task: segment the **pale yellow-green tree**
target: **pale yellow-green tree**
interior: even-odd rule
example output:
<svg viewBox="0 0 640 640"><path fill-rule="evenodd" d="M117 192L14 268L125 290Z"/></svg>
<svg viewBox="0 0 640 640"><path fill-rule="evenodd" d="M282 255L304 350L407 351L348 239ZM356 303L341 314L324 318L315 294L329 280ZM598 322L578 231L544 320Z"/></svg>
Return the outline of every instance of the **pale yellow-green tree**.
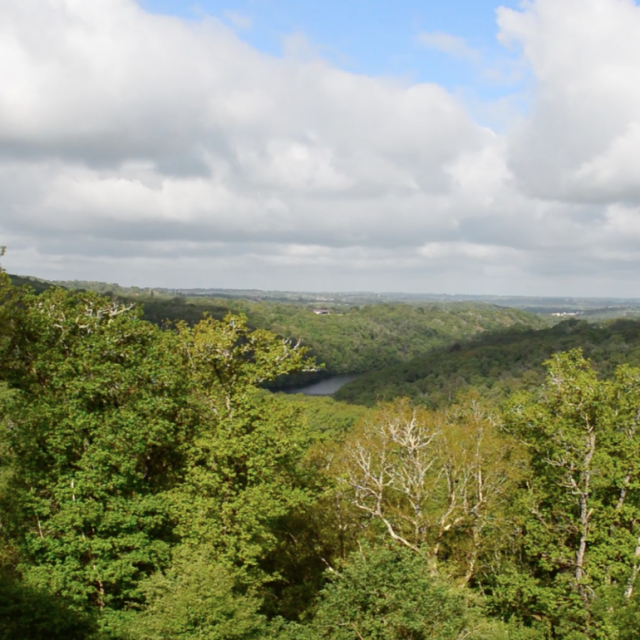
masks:
<svg viewBox="0 0 640 640"><path fill-rule="evenodd" d="M387 405L359 427L345 445L342 457L337 464L348 500L364 517L363 523L369 523L401 546L426 555L433 568L446 559L462 583L467 584L478 570L478 563L496 529L504 523L505 502L520 472L521 462L515 442L501 433L497 417L471 398L467 403L443 412L435 412L420 408L412 408L405 400Z"/></svg>

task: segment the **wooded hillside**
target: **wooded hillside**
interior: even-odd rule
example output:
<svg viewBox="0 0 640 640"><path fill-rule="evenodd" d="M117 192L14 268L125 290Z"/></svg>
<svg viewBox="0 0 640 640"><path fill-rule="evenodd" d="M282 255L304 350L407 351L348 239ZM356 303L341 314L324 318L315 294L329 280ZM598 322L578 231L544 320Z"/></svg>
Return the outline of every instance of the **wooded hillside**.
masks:
<svg viewBox="0 0 640 640"><path fill-rule="evenodd" d="M572 322L539 331L510 329L430 352L441 356L435 383L441 384L439 406L429 406L419 393L367 408L330 399L294 397L265 390L264 385L283 375L315 368L304 348L270 331L252 328L241 314L161 327L144 320L141 309L94 293L51 288L40 294L15 286L0 273L0 640L462 640L632 640L638 636L640 561L640 369L627 364L637 355L638 326L630 321L599 327ZM476 332L480 318L473 309L458 309L459 318ZM376 323L406 317L404 308L384 308ZM450 395L446 393L448 375L469 375ZM539 370L539 357L580 344L584 347L554 354ZM492 382L518 392L492 396ZM509 384L531 373L526 383ZM601 373L584 355L591 354Z"/></svg>
<svg viewBox="0 0 640 640"><path fill-rule="evenodd" d="M613 320L598 324L571 319L541 330L515 329L480 335L472 339L429 351L407 362L371 372L339 390L336 399L372 406L377 402L406 396L418 403L433 407L445 406L472 389L485 398L500 403L516 390L534 390L543 383L545 372L544 363L552 354L580 347L593 362L597 370L604 376L610 376L618 365L626 363L640 366L640 320Z"/></svg>
<svg viewBox="0 0 640 640"><path fill-rule="evenodd" d="M100 293L107 292L116 299L142 308L142 317L158 326L181 321L193 326L206 315L222 320L227 313L241 313L247 316L249 327L268 330L286 338L301 342L324 368L326 373L362 373L408 360L431 349L469 338L485 331L497 331L512 327L542 328L550 324L548 320L532 313L486 304L456 302L413 305L385 303L361 306L341 305L328 306L329 315L315 315L313 305L303 304L200 297L196 298L153 296L142 290L133 297L132 290L102 283L83 283ZM17 283L37 286L40 291L46 287L46 283L13 277Z"/></svg>

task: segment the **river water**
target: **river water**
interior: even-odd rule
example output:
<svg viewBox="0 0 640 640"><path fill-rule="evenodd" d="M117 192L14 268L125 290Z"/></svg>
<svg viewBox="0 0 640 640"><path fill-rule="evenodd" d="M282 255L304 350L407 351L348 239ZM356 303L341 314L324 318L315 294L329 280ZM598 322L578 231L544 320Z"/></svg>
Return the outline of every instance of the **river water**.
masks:
<svg viewBox="0 0 640 640"><path fill-rule="evenodd" d="M328 396L332 395L345 385L361 376L358 374L348 374L346 375L338 375L330 377L306 386L288 390L285 392L290 393L300 393L305 395L318 396Z"/></svg>

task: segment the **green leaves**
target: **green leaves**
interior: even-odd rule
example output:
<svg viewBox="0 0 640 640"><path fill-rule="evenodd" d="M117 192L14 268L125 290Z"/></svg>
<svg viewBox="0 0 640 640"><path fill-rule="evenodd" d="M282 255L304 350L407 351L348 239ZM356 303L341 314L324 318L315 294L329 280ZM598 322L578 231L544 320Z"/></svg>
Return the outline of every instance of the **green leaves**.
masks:
<svg viewBox="0 0 640 640"><path fill-rule="evenodd" d="M616 368L621 363L640 364L640 321L626 320L596 324L584 321L568 320L552 327L535 331L522 328L485 333L470 340L453 345L427 349L412 360L371 372L341 388L335 398L370 405L381 400L391 400L397 397L410 397L414 402L432 407L446 407L470 390L495 404L503 404L511 394L519 390L536 391L544 383L546 371L542 363L555 353L564 352L580 346L591 359L599 373L612 378Z"/></svg>
<svg viewBox="0 0 640 640"><path fill-rule="evenodd" d="M545 384L535 392L514 397L505 418L507 435L496 412L473 397L436 412L401 401L372 411L323 399L297 399L267 392L263 386L291 373L315 369L303 348L265 331L251 331L243 315L161 330L143 320L138 309L92 294L50 289L38 296L12 287L0 270L0 615L11 618L8 637L76 637L238 640L269 637L344 640L440 639L633 638L638 609L637 583L640 573L640 370L621 366L612 378L603 381L578 350L551 358ZM352 320L370 340L387 340L383 325L396 311L385 309L368 324L354 311ZM492 377L497 364L483 359L476 368ZM331 329L335 317L312 319ZM459 363L471 352L462 348L455 351ZM335 334L337 349L346 338ZM484 616L487 603L494 620Z"/></svg>
<svg viewBox="0 0 640 640"><path fill-rule="evenodd" d="M250 386L255 386L295 371L315 371L314 363L306 357L306 349L285 339L276 338L272 333L262 330L249 331L246 317L227 315L223 322L207 317L190 330L184 323L178 325L178 333L182 352L190 367L193 378L201 389L211 394L216 390L222 391L226 403L231 402L231 396L241 395Z"/></svg>
<svg viewBox="0 0 640 640"><path fill-rule="evenodd" d="M619 369L614 380L600 381L590 364L578 350L554 356L547 364L549 374L540 396L520 396L513 401L507 416L507 428L529 448L531 472L523 499L523 550L538 589L549 590L549 595L537 598L541 602L550 601L550 609L538 612L555 619L560 628L586 631L588 637L606 637L607 632L592 614L594 602L610 593L625 591L627 600L631 597L639 569L636 564L640 515L640 496L638 492L640 432L638 426L640 403L640 371L627 368Z"/></svg>
<svg viewBox="0 0 640 640"><path fill-rule="evenodd" d="M305 451L309 436L301 424L300 412L283 399L262 391L255 386L288 372L312 367L312 363L305 358L304 350L263 331L249 332L244 318L228 317L224 323L207 318L191 331L184 324L179 328L178 339L190 382L191 405L198 428L187 455L185 481L172 494L175 516L179 523L178 531L184 539L214 545L228 561L253 568L275 544L274 523L296 506L308 502L309 496L301 481L298 463Z"/></svg>
<svg viewBox="0 0 640 640"><path fill-rule="evenodd" d="M182 324L176 331L163 331L143 321L138 310L89 293L70 294L59 289L26 298L24 313L13 332L3 375L11 390L3 392L4 418L2 425L4 488L0 500L4 505L3 530L20 548L25 579L40 589L65 596L79 608L122 609L145 599L138 585L147 576L167 566L178 540L207 541L225 560L253 567L274 543L274 521L309 498L298 477L297 462L303 454L306 438L298 424L298 411L257 388L260 383L287 372L312 366L302 350L264 331L250 333L243 318L229 317L223 322L206 319L192 330Z"/></svg>
<svg viewBox="0 0 640 640"><path fill-rule="evenodd" d="M499 432L496 418L474 399L468 399L466 404L453 407L447 412L436 412L410 407L405 400L384 406L359 427L345 443L341 464L347 500L362 513L363 522L368 522L372 531L375 525L391 540L429 558L431 570L444 561L450 575L465 585L476 578L489 554L495 553L500 544L495 538L496 532L505 525L504 509L519 474L519 457L511 440Z"/></svg>
<svg viewBox="0 0 640 640"><path fill-rule="evenodd" d="M513 638L533 638L542 636L519 634L515 626L510 628L486 620L475 606L469 594L451 587L427 570L427 559L419 554L412 553L404 549L388 550L383 547L375 549L362 549L352 555L346 565L330 574L328 586L323 590L316 614L310 628L309 638L333 640L396 640L400 638L410 640L456 640L460 638L493 640Z"/></svg>
<svg viewBox="0 0 640 640"><path fill-rule="evenodd" d="M95 629L95 622L90 616L73 610L67 602L25 584L4 567L0 567L0 640L41 640L45 638L52 640L85 640Z"/></svg>
<svg viewBox="0 0 640 640"><path fill-rule="evenodd" d="M266 619L259 614L260 599L238 590L232 573L202 548L190 549L177 550L174 562L166 574L156 573L141 586L148 604L143 612L126 620L125 627L128 636L134 640L188 640L194 638L202 640L258 640L264 638L267 627Z"/></svg>
<svg viewBox="0 0 640 640"><path fill-rule="evenodd" d="M182 447L188 428L183 416L186 405L186 385L180 373L180 359L167 348L167 336L141 320L135 311L91 294L72 295L54 289L32 299L10 357L7 376L14 390L6 410L4 435L14 470L7 499L21 504L22 518L8 524L26 559L25 572L34 583L69 597L79 605L117 606L136 596L136 581L148 571L166 562L172 535L166 504L160 496L179 479Z"/></svg>

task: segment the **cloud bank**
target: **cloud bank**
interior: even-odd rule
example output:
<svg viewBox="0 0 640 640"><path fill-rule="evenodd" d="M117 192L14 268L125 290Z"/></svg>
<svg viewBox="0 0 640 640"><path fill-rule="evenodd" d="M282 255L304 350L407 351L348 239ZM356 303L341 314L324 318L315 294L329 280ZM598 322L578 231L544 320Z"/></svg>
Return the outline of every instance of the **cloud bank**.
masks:
<svg viewBox="0 0 640 640"><path fill-rule="evenodd" d="M518 10L498 9L499 40L518 51L531 73L530 110L500 134L475 122L459 98L434 84L413 84L405 80L354 75L310 55L273 57L253 49L215 17L189 21L146 13L132 0L6 0L0 4L0 238L10 249L4 264L11 270L54 278L92 278L141 285L384 290L640 296L640 88L640 8L630 0L535 0Z"/></svg>

